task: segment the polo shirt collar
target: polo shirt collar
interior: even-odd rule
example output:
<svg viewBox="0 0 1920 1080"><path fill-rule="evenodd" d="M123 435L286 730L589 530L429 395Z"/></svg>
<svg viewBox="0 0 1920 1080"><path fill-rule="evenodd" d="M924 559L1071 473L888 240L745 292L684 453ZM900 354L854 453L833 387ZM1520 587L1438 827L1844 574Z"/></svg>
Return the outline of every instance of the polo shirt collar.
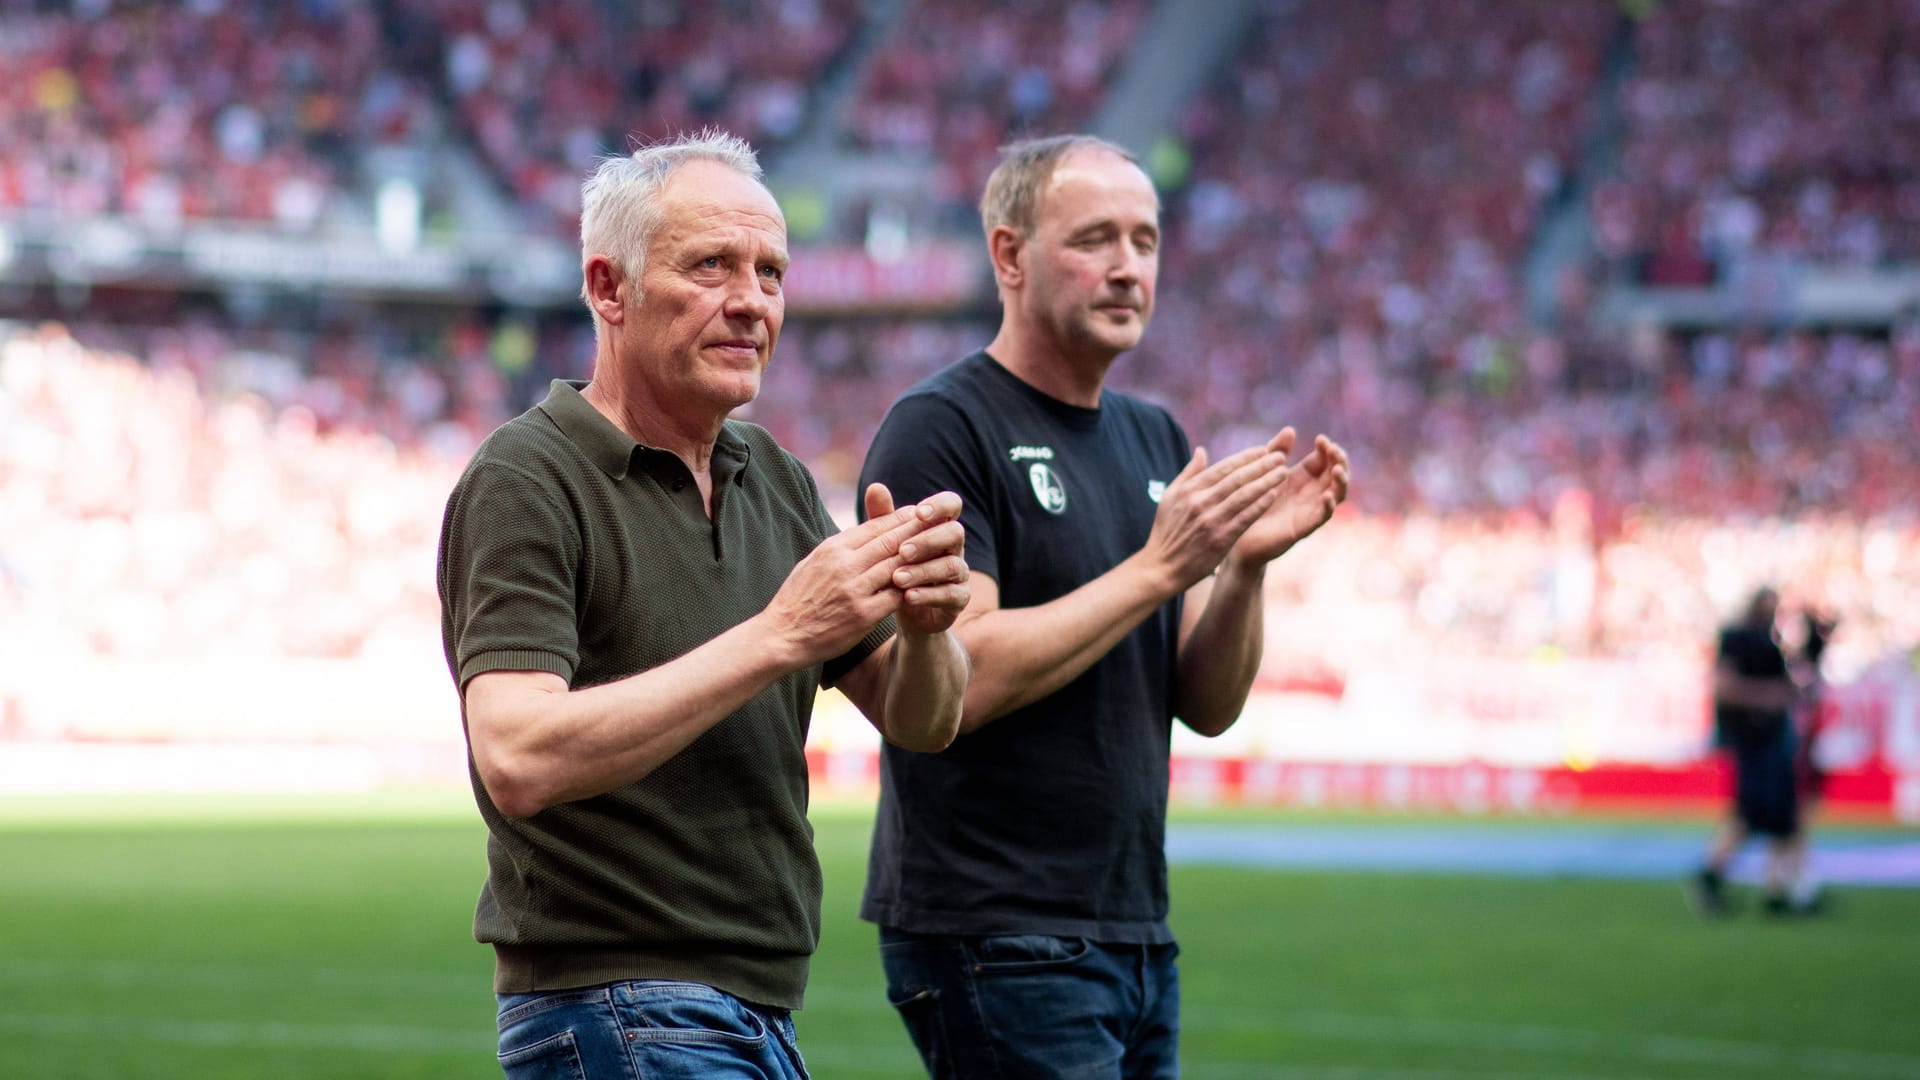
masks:
<svg viewBox="0 0 1920 1080"><path fill-rule="evenodd" d="M731 482L737 484L744 483L746 470L751 460L751 446L738 432L736 423L731 420L724 423L713 450L709 465L716 487Z"/></svg>
<svg viewBox="0 0 1920 1080"><path fill-rule="evenodd" d="M647 451L650 456L663 455L678 462L678 457L665 450L635 441L583 397L588 381L556 379L551 382L549 394L538 406L574 444L599 468L615 480L624 480L630 471L636 449ZM725 483L742 475L750 461L750 445L735 431L735 424L730 421L723 425L714 447L710 466L716 483Z"/></svg>

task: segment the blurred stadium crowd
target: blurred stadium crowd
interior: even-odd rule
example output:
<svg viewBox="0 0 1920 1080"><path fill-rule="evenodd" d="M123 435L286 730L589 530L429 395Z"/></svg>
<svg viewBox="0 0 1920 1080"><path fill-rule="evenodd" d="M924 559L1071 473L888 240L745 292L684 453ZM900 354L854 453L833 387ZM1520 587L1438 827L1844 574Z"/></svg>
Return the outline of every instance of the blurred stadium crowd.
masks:
<svg viewBox="0 0 1920 1080"><path fill-rule="evenodd" d="M1338 536L1289 554L1272 575L1271 677L1369 655L1701 653L1744 590L1764 580L1842 620L1828 663L1854 671L1920 637L1920 310L1842 326L1760 319L1691 326L1622 325L1598 317L1607 287L1764 282L1784 264L1898 269L1920 259L1920 0L1504 4L1413 0L1262 0L1233 51L1145 158L1162 185L1167 229L1158 308L1145 346L1117 369L1118 384L1162 401L1216 451L1264 438L1283 422L1337 436L1353 451L1357 484ZM471 153L532 233L571 236L583 172L630 137L717 123L755 142L773 180L837 91L850 102L828 144L930 162L922 217L963 232L995 147L1015 134L1089 127L1155 7L1147 0L911 5L841 0L732 0L707 4L431 0L373 7L341 1L191 0L182 4L0 2L0 213L128 217L162 230L235 219L306 231L367 201L356 163L379 148L434 137ZM445 491L476 441L560 376L584 377L591 332L579 311L322 299L286 321L196 295L0 287L0 634L0 639L106 655L381 656L436 637L432 555ZM991 337L992 313L977 305L944 312L792 315L752 418L796 451L844 508L867 440L895 394ZM1540 270L1548 222L1572 222L1591 243ZM461 226L430 189L427 231Z"/></svg>

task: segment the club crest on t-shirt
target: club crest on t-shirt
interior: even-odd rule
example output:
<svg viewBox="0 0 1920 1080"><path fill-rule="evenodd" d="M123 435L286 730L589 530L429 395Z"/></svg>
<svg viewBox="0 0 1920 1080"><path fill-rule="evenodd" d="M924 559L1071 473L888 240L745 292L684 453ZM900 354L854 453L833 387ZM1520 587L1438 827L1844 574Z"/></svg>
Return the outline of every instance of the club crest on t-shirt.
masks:
<svg viewBox="0 0 1920 1080"><path fill-rule="evenodd" d="M1036 462L1029 466L1029 479L1035 495L1041 506L1049 512L1057 515L1063 512L1067 504L1067 496L1064 487L1057 476L1047 464Z"/></svg>
<svg viewBox="0 0 1920 1080"><path fill-rule="evenodd" d="M1167 486L1166 481L1156 480L1149 480L1147 486L1147 493L1150 500L1157 504L1161 501Z"/></svg>

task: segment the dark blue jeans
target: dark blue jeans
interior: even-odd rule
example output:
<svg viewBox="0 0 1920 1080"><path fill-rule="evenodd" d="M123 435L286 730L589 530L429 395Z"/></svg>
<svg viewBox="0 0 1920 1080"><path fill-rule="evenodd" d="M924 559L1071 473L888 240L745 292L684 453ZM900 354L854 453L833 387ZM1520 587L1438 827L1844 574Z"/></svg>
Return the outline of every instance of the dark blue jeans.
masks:
<svg viewBox="0 0 1920 1080"><path fill-rule="evenodd" d="M881 928L881 952L890 1001L898 1010L933 1080L1037 1080L1041 1078L1102 1078L1106 1080L1161 1080L1178 1077L1178 946L1106 945L1082 939L1034 935L959 937L922 935Z"/></svg>
<svg viewBox="0 0 1920 1080"><path fill-rule="evenodd" d="M499 1063L509 1080L681 1080L807 1080L789 1013L750 1005L711 987L688 982L645 980L556 992L498 995Z"/></svg>

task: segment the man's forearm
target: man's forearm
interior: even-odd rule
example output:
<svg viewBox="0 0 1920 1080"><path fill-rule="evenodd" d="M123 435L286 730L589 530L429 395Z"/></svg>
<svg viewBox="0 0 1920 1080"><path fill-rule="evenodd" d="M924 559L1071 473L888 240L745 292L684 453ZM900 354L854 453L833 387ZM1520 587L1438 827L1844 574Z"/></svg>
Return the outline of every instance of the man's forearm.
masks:
<svg viewBox="0 0 1920 1080"><path fill-rule="evenodd" d="M1266 564L1247 566L1229 558L1214 579L1204 607L1181 646L1177 666L1176 714L1193 730L1205 736L1216 736L1231 727L1242 711L1261 662L1264 643L1263 594Z"/></svg>
<svg viewBox="0 0 1920 1080"><path fill-rule="evenodd" d="M1070 593L1046 604L1014 609L994 609L961 623L957 630L976 667L968 689L963 734L1058 691L1087 670L1174 595L1175 584L1137 556Z"/></svg>
<svg viewBox="0 0 1920 1080"><path fill-rule="evenodd" d="M465 702L470 745L486 788L503 814L526 816L562 802L593 796L642 778L775 681L805 664L805 658L771 649L757 620L747 621L667 664L609 683L571 691L558 676L524 672L477 676L467 687Z"/></svg>
<svg viewBox="0 0 1920 1080"><path fill-rule="evenodd" d="M971 665L969 655L954 632L950 630L936 634L900 633L892 641L885 698L883 732L887 740L906 749L931 752L947 747L959 730Z"/></svg>

